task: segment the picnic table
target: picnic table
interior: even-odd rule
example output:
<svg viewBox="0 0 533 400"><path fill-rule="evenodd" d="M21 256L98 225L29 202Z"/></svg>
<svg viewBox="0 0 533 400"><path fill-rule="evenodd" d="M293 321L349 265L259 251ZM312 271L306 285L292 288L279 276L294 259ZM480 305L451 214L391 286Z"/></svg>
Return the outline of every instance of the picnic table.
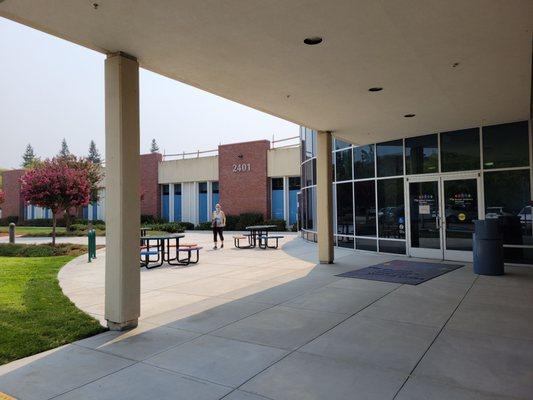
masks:
<svg viewBox="0 0 533 400"><path fill-rule="evenodd" d="M141 236L141 245L146 249L141 252L146 256L144 263L141 260L141 267L144 266L149 269L162 266L164 262L166 262L171 265L188 265L190 262L180 261L179 258L179 240L186 236L183 234L169 234L167 235L149 235ZM170 253L170 249L176 247L176 256L172 257ZM157 260L150 260L150 255L157 255Z"/></svg>
<svg viewBox="0 0 533 400"><path fill-rule="evenodd" d="M250 232L249 242L251 248L258 246L263 249L266 249L268 246L268 234L270 230L276 228L276 225L255 225L251 226L247 226L245 229Z"/></svg>

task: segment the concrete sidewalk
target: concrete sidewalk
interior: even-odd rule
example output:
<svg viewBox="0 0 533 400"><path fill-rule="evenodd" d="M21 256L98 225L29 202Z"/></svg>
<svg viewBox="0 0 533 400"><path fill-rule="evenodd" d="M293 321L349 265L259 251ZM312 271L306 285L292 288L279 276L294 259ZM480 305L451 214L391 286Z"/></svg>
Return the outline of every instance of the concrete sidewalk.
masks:
<svg viewBox="0 0 533 400"><path fill-rule="evenodd" d="M338 273L402 257L362 253L338 249L335 265L316 265L316 246L293 236L285 239L281 250L235 250L228 242L223 250L209 250L210 235L202 233L188 233L186 239L205 246L199 265L187 267L165 267L141 272L142 314L139 327L126 333L108 332L41 354L0 367L0 390L20 399L216 399L245 400L274 399L529 399L533 388L533 268L509 266L507 275L500 277L475 276L469 265L419 285L413 286L337 277ZM102 250L96 262L89 264L80 258L64 267L59 276L64 291L80 308L99 318L103 317L103 254Z"/></svg>

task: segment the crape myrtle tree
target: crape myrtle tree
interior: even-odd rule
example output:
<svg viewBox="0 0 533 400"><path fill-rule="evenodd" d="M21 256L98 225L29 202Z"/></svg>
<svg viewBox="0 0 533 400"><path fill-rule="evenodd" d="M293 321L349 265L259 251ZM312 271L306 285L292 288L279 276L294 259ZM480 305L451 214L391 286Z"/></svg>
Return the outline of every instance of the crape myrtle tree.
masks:
<svg viewBox="0 0 533 400"><path fill-rule="evenodd" d="M44 208L49 208L52 212L52 246L55 246L56 240L56 233L57 215L74 207L81 207L89 204L91 189L86 169L77 168L56 157L50 160L48 159L39 164L35 168L28 171L21 177L21 193L24 200L29 203Z"/></svg>
<svg viewBox="0 0 533 400"><path fill-rule="evenodd" d="M102 164L92 162L89 158L77 157L71 154L64 156L56 157L57 162L64 163L67 167L85 171L90 187L90 196L89 203L95 203L99 201L99 189L104 176ZM66 209L64 215L66 228L69 229L71 219L69 209ZM77 212L79 206L75 206Z"/></svg>

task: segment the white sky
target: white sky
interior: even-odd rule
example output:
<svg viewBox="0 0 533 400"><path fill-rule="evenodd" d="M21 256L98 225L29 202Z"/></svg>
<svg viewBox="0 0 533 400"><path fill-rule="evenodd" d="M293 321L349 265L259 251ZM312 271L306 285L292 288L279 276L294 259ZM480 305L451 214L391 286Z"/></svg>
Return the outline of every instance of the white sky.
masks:
<svg viewBox="0 0 533 400"><path fill-rule="evenodd" d="M70 151L78 155L86 155L90 140L94 139L99 150L104 157L104 55L32 29L0 17L0 168L18 168L26 145L31 142L37 155L43 158L54 156L59 150L62 137L66 138ZM148 152L152 138L156 139L162 152L175 153L217 148L217 144L260 139L282 138L298 135L298 126L286 121L147 71L140 70L141 153Z"/></svg>

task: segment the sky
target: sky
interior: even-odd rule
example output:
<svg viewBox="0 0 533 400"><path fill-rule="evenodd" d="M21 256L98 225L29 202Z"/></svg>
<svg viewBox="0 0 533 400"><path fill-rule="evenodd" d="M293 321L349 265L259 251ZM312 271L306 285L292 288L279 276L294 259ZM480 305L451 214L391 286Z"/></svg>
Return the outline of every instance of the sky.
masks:
<svg viewBox="0 0 533 400"><path fill-rule="evenodd" d="M0 168L19 168L26 144L31 143L37 156L45 158L54 156L60 150L61 140L65 138L72 153L79 155L87 155L90 141L94 140L100 153L105 155L104 108L104 55L0 17ZM141 153L149 152L151 140L155 138L162 152L167 154L215 149L220 143L229 143L250 140L292 137L298 135L298 126L289 122L145 70L140 70L140 113Z"/></svg>

